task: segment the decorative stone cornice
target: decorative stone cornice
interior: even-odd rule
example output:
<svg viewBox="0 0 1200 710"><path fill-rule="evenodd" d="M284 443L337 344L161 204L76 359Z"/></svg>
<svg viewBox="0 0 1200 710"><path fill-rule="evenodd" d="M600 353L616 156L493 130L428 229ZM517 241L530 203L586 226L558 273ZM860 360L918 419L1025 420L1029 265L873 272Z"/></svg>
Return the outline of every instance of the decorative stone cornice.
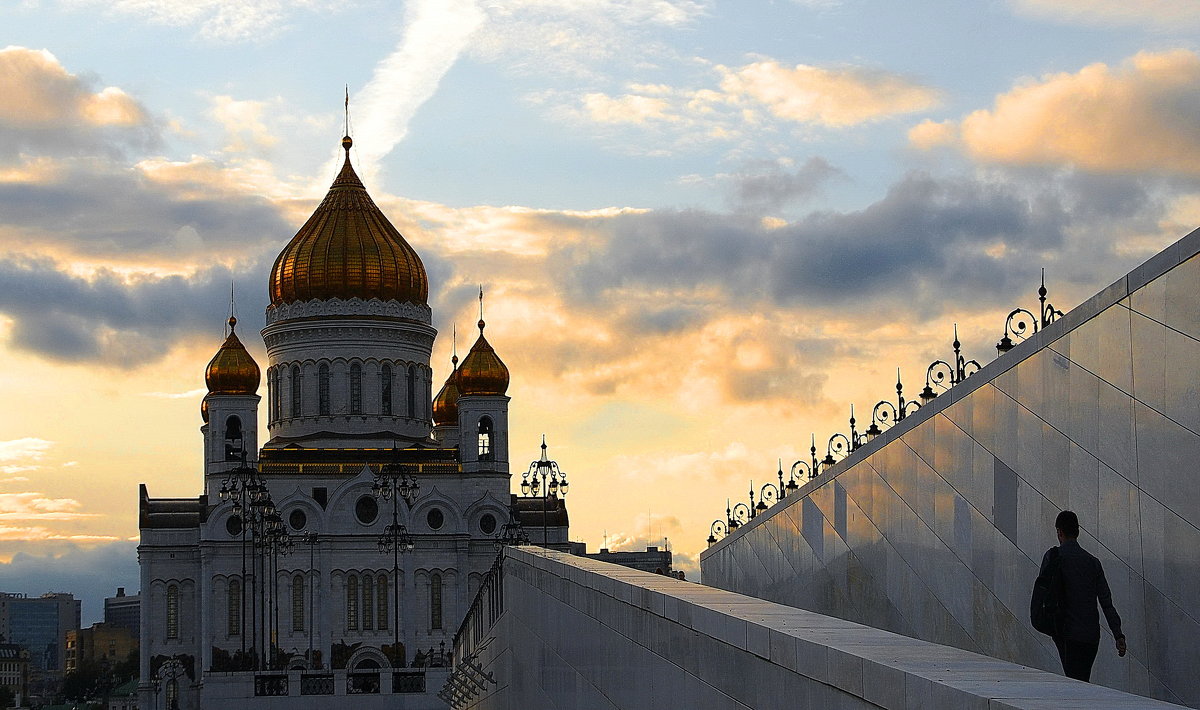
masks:
<svg viewBox="0 0 1200 710"><path fill-rule="evenodd" d="M384 301L377 299L364 300L357 298L344 300L335 298L327 300L316 299L307 301L268 306L266 310L266 324L295 319L318 317L355 316L379 316L405 319L424 324L431 324L431 308L427 305L410 302Z"/></svg>

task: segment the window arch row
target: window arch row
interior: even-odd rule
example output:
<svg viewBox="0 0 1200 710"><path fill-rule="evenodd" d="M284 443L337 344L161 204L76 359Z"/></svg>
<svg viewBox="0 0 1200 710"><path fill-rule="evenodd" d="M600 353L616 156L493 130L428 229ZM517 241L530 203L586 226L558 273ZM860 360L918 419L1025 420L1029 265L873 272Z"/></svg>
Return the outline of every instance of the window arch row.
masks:
<svg viewBox="0 0 1200 710"><path fill-rule="evenodd" d="M267 372L269 414L272 420L310 416L361 415L398 416L429 419L432 415L431 370L427 365L417 362L371 358L344 358L338 357L276 363Z"/></svg>

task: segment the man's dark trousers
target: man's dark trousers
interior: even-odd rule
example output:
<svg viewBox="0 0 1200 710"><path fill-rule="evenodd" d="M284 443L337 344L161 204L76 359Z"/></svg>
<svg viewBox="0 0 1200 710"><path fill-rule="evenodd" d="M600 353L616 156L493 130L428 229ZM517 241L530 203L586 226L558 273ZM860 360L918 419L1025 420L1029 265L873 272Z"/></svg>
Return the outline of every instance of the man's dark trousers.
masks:
<svg viewBox="0 0 1200 710"><path fill-rule="evenodd" d="M1068 677L1086 682L1090 682L1090 672L1098 651L1099 641L1091 642L1082 642L1065 640L1060 637L1056 637L1055 642L1058 649L1064 673Z"/></svg>

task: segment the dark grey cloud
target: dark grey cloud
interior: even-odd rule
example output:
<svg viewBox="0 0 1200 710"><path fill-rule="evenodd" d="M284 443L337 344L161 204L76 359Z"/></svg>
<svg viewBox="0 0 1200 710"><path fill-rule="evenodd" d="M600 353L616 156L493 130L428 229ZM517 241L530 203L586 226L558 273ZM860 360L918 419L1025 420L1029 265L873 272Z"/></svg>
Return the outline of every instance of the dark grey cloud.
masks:
<svg viewBox="0 0 1200 710"><path fill-rule="evenodd" d="M735 210L755 210L761 213L772 213L786 206L807 201L816 196L822 186L832 178L844 174L820 157L812 157L798 168L790 171L776 161L767 161L749 164L731 176L732 186L729 202Z"/></svg>
<svg viewBox="0 0 1200 710"><path fill-rule="evenodd" d="M135 169L81 162L64 164L52 181L0 183L0 231L15 235L36 234L38 247L57 245L85 257L123 257L140 261L223 255L241 251L252 256L266 245L286 243L297 227L286 222L280 206L254 194L220 192L210 185L183 182L157 183ZM10 237L9 250L18 250L23 246Z"/></svg>
<svg viewBox="0 0 1200 710"><path fill-rule="evenodd" d="M10 340L13 345L52 359L66 361L98 361L112 366L132 368L160 358L182 339L200 333L212 333L215 343L228 310L230 284L235 281L243 285L238 296L238 313L255 315L245 320L256 324L267 302L266 277L273 260L266 259L242 265L236 270L216 265L191 276L139 277L127 279L103 270L88 279L67 273L48 259L9 257L0 259L0 311L15 320ZM245 337L247 347L255 347L257 338Z"/></svg>
<svg viewBox="0 0 1200 710"><path fill-rule="evenodd" d="M581 306L608 308L628 290L662 294L662 306L670 306L682 293L690 298L706 292L710 299L750 307L915 308L926 315L940 312L944 303L959 300L967 307L993 304L1011 294L1015 265L1038 254L1052 254L1063 249L1068 231L1080 221L1070 213L1071 203L1055 192L1024 188L1011 182L970 178L940 179L914 172L896 183L882 199L856 212L817 211L784 227L770 228L746 213L723 214L694 210L625 214L597 225L587 241L558 245L550 257L551 272L570 274L561 287L568 300Z"/></svg>
<svg viewBox="0 0 1200 710"><path fill-rule="evenodd" d="M123 541L84 547L63 541L40 542L7 541L10 551L15 547L16 551L9 563L0 563L0 580L4 580L3 591L38 596L47 592L70 592L83 602L83 622L85 626L103 619L103 601L106 596L114 596L118 586L125 587L127 594L137 594L140 582L135 541Z"/></svg>

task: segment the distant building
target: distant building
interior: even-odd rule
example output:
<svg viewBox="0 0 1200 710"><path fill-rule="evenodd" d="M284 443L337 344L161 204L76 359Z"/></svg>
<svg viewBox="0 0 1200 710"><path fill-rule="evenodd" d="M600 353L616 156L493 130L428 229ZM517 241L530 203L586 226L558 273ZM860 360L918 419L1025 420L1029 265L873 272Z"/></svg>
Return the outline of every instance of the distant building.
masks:
<svg viewBox="0 0 1200 710"><path fill-rule="evenodd" d="M569 550L571 554L649 572L675 577L679 576L672 569L672 554L670 550L660 548L656 546L649 546L643 551L622 551L612 552L605 548L600 549L598 553L587 553L586 548L586 543L572 542Z"/></svg>
<svg viewBox="0 0 1200 710"><path fill-rule="evenodd" d="M14 693L14 707L21 707L27 703L30 674L30 655L28 651L19 645L10 643L0 643L0 686L8 687Z"/></svg>
<svg viewBox="0 0 1200 710"><path fill-rule="evenodd" d="M9 642L22 646L30 652L30 668L35 679L44 674L56 678L61 678L65 669L67 631L80 628L81 618L81 602L68 593L48 593L35 598L26 595L0 592L0 635Z"/></svg>
<svg viewBox="0 0 1200 710"><path fill-rule="evenodd" d="M127 659L130 653L138 648L138 638L126 627L100 622L89 628L68 631L66 635L66 671L71 672L89 663L94 662L105 668L110 668Z"/></svg>
<svg viewBox="0 0 1200 710"><path fill-rule="evenodd" d="M118 587L115 597L106 598L104 606L104 623L112 625L121 626L130 630L136 640L140 635L140 594L126 596L124 587Z"/></svg>

